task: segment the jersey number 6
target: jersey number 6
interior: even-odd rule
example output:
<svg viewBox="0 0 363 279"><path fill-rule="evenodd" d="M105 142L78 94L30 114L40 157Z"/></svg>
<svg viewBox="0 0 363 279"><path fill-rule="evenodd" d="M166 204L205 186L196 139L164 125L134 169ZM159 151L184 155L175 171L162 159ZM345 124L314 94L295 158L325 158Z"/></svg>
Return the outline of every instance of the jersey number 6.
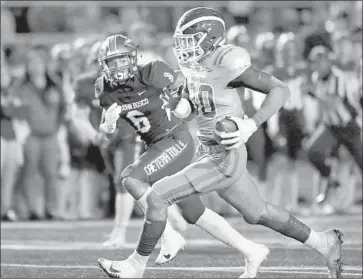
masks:
<svg viewBox="0 0 363 279"><path fill-rule="evenodd" d="M126 116L132 123L136 128L138 132L142 133L146 133L150 130L151 126L149 121L147 117L141 112L136 110L132 110L134 111L129 111Z"/></svg>

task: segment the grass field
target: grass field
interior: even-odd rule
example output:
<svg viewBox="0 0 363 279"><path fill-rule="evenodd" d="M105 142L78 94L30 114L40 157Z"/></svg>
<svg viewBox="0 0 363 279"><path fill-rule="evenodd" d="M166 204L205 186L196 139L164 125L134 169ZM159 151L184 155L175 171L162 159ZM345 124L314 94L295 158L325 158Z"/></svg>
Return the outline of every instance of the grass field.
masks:
<svg viewBox="0 0 363 279"><path fill-rule="evenodd" d="M100 221L68 222L37 222L1 223L1 278L105 278L97 266L97 258L122 259L128 256L136 245L142 223L142 220L133 220L128 231L128 245L122 249L106 250L100 244L112 227L112 220ZM145 274L146 278L238 278L243 271L244 262L242 257L235 251L213 239L198 228L192 227L185 234L188 243L184 251L181 251L176 259L167 265L160 267L154 264L159 248L153 254ZM302 245L284 237L268 229L258 226L251 226L236 218L228 219L231 224L246 236L254 240L267 245L271 250L271 254L261 268L258 277L265 278L327 278L326 268L322 259L315 253L309 250ZM323 230L331 228L340 228L344 234L343 255L344 269L343 278L362 278L362 214L321 217L308 217L301 218L307 223L318 230Z"/></svg>

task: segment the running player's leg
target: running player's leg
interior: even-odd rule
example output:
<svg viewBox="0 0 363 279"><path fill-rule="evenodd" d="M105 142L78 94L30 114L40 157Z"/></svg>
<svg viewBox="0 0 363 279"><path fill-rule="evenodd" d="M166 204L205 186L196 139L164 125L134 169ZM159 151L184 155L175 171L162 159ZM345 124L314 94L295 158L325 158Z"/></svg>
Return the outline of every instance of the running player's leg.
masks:
<svg viewBox="0 0 363 279"><path fill-rule="evenodd" d="M129 259L141 266L145 266L148 259L160 237L165 226L165 221L167 217L167 206L175 202L181 202L193 196L213 191L220 187L224 187L230 183L230 179L236 171L239 164L234 162L240 161L240 156L233 151L233 154L225 156L221 153L214 157L220 157L217 160L223 161L227 157L226 161L232 164L220 167L213 161L213 156L204 157L201 161L192 164L176 174L165 178L155 183L147 199L148 205L146 216L146 221L140 238L138 247L134 253ZM255 245L252 250L253 243L245 239L234 230L231 237L238 237L242 244L240 248L245 255L249 256L253 250L254 254L258 250L259 265L268 253L268 249L263 246L259 246ZM226 236L222 241L231 244L230 240ZM196 220L197 226L199 220ZM246 247L242 246L246 243ZM229 230L226 234L231 232ZM247 251L249 247L251 250ZM212 235L215 234L211 231Z"/></svg>
<svg viewBox="0 0 363 279"><path fill-rule="evenodd" d="M193 224L197 226L208 233L215 238L219 240L229 246L235 249L242 254L247 257L249 257L258 250L262 248L257 244L247 239L236 230L221 216L215 212L204 206L199 196L196 195L189 198L182 200L178 204L181 209L182 215L186 219L188 223Z"/></svg>
<svg viewBox="0 0 363 279"><path fill-rule="evenodd" d="M141 233L137 247L131 256L124 261L118 262L119 270L124 269L132 270L132 277L142 278L147 262L157 243L167 228L167 207L173 202L168 202L175 199L173 198L182 199L197 194L185 175L180 175L178 172L177 174L164 178L156 182L153 186L153 188L149 187L147 189L143 194L138 188L135 192L135 197L139 196L139 203L143 202L146 210L144 226ZM102 269L108 274L115 273L115 271L110 269L114 266L114 262L104 259L99 259L98 262ZM132 180L126 181L133 183L136 181L133 177ZM167 195L171 199L166 199Z"/></svg>
<svg viewBox="0 0 363 279"><path fill-rule="evenodd" d="M186 172L194 173L195 174L201 170L210 169L216 170L216 165L212 162L206 161L202 166L200 162L191 164L178 173L162 179L156 182L153 186L152 190L148 191L147 202L146 220L141 234L137 248L128 260L139 268L144 269L149 258L163 232L166 225L167 215L167 207L171 204L199 194L194 188Z"/></svg>
<svg viewBox="0 0 363 279"><path fill-rule="evenodd" d="M189 133L180 132L182 135L165 138L153 144L131 165L126 168L121 175L122 184L125 188L134 198L139 205L143 210L145 212L147 208L147 196L151 189L151 185L155 182L166 176L173 174L180 170L183 166L187 165L191 162L194 152L194 145L191 137ZM184 238L174 230L171 225L167 221L163 237L164 239L162 247L166 246L172 258L174 258L179 250L184 246L185 242Z"/></svg>
<svg viewBox="0 0 363 279"><path fill-rule="evenodd" d="M256 185L253 179L247 170L245 170L239 182L225 189L218 191L219 195L239 211L244 217L247 223L253 224L257 224L265 226L288 237L292 238L302 243L315 250L323 256L328 265L329 271L333 274L338 270L341 274L341 264L340 260L341 256L341 247L340 232L333 230L322 232L317 232L313 230L308 226L299 220L286 210L278 206L269 203L263 200L259 193Z"/></svg>

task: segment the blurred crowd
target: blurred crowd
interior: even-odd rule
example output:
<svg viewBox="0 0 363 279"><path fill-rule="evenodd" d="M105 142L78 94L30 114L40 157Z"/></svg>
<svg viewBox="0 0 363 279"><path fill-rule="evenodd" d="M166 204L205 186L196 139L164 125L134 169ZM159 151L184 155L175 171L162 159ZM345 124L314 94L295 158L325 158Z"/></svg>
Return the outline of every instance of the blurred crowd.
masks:
<svg viewBox="0 0 363 279"><path fill-rule="evenodd" d="M174 68L179 68L173 52L172 28L176 24L172 21L189 8L136 8L97 8L87 3L87 15L89 19L102 17L102 21L84 20L84 10L72 9L72 20L66 20L62 13L68 11L69 7L48 7L48 13L44 12L45 7L25 8L1 8L2 22L7 20L8 24L2 24L2 36L13 36L13 32L59 32L90 33L70 42L24 44L11 41L2 45L1 56L1 210L2 220L14 221L21 219L97 219L114 215L115 185L123 168L134 161L144 148L129 125L125 122L111 141L100 140L92 142L76 127L91 132L99 126L101 110L96 100L92 83L83 84L79 82L80 77L87 75L94 80L100 72L97 60L97 53L101 42L110 34L123 33L140 45L138 63L142 64L155 60L164 60ZM337 212L350 212L355 205L361 204L361 163L354 159L344 145L337 144L324 157L333 170L329 174L329 181L334 181L335 187L321 182L319 178L322 174L309 142L322 121L319 104L310 95L318 90L313 81L314 73L324 62L330 70L335 66L349 81L352 91L357 91L362 97L362 7L360 1L344 2L323 2L320 6L307 8L285 7L273 9L255 7L249 2L229 1L226 6L217 7L225 17L228 30L226 36L227 42L246 48L251 55L254 66L273 74L284 81L284 76L279 75L281 67L288 73L291 66L293 72L289 86L295 98L291 98L282 111L254 134L248 143L249 157L249 167L256 178L266 199L302 214L331 214ZM244 95L244 109L248 115L252 115L264 99L263 95L249 90ZM203 197L207 206L221 214L236 214L229 206L214 194ZM360 98L355 121L361 130L362 102ZM190 122L190 129L195 136L195 122ZM140 217L141 211L136 207L133 214ZM296 114L301 121L297 125Z"/></svg>

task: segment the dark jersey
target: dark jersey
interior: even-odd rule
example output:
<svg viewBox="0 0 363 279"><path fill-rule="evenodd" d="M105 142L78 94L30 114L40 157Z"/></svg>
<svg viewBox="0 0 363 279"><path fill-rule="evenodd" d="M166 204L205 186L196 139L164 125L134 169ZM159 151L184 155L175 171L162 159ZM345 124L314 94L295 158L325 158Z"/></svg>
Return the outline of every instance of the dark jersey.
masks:
<svg viewBox="0 0 363 279"><path fill-rule="evenodd" d="M74 83L75 98L75 102L79 105L86 105L91 108L90 121L95 128L98 129L101 119L101 110L99 106L99 101L94 95L94 86L97 76L93 73L86 73L77 77ZM124 141L125 140L135 140L135 134L133 129L127 121L122 120L120 124L120 129L117 130L117 136L114 137L112 141L115 143Z"/></svg>
<svg viewBox="0 0 363 279"><path fill-rule="evenodd" d="M97 79L95 85L96 96L99 100L101 107L106 108L115 103L122 107L120 116L131 124L144 142L148 145L155 140L160 138L179 123L180 121L173 117L169 111L162 108L163 104L161 97L163 93L163 88L173 84L177 77L175 72L166 64L160 61L155 61L145 65L139 66L135 75L132 79L125 84L117 85L112 85L103 75Z"/></svg>

